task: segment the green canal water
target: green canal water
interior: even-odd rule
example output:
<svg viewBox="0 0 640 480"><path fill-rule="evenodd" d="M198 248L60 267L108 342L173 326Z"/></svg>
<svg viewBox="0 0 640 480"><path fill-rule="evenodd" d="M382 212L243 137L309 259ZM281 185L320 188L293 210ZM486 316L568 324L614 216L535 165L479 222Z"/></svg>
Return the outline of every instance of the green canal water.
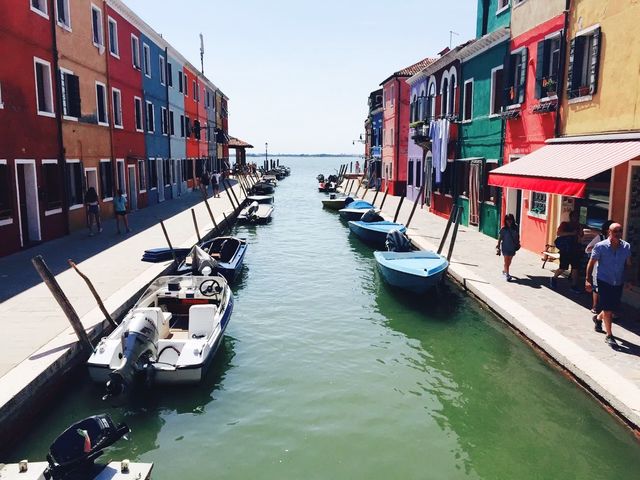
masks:
<svg viewBox="0 0 640 480"><path fill-rule="evenodd" d="M454 286L420 299L396 293L380 282L371 250L354 239L335 213L322 210L314 176L333 172L340 159L287 158L294 172L277 187L274 219L270 225L236 230L250 242L242 283L235 288L236 305L224 343L204 384L179 390L155 389L140 395L124 407L113 407L100 400L102 391L81 374L4 460L43 459L51 440L74 420L105 411L132 428L131 441L122 441L108 452L108 458L155 462L154 479L464 479L635 479L640 471L640 444L591 398L536 355L520 338Z"/></svg>

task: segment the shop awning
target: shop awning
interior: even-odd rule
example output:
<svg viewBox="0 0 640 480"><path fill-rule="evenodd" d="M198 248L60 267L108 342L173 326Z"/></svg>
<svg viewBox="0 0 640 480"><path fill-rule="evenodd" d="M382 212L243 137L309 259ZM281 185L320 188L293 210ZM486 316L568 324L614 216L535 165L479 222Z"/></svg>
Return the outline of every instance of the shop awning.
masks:
<svg viewBox="0 0 640 480"><path fill-rule="evenodd" d="M610 141L605 142L557 143L548 144L534 152L490 172L488 180L489 184L495 186L513 188L574 197L584 197L588 179L607 170L640 156L640 141Z"/></svg>

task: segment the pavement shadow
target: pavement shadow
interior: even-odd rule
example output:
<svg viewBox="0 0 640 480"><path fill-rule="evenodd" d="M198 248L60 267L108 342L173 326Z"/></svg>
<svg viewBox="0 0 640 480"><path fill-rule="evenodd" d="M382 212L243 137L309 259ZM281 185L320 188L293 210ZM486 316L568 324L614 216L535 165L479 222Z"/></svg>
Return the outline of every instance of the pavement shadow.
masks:
<svg viewBox="0 0 640 480"><path fill-rule="evenodd" d="M103 232L89 239L87 229L75 231L68 235L36 245L14 254L0 258L0 303L40 283L41 279L31 264L31 258L41 254L52 273L56 275L70 268L66 260L70 258L79 263L135 235L158 225L160 220L166 220L202 202L202 193L198 190L185 192L179 197L132 212L129 216L129 223L133 232L117 236L115 218L102 219ZM144 252L131 252L132 258L138 262ZM209 203L213 209L216 201L209 194ZM149 245L148 248L165 246L163 245ZM231 180L232 185L236 184L237 180ZM221 194L225 190L221 184Z"/></svg>
<svg viewBox="0 0 640 480"><path fill-rule="evenodd" d="M615 337L619 345L615 350L618 352L636 356L640 358L640 346L619 337Z"/></svg>

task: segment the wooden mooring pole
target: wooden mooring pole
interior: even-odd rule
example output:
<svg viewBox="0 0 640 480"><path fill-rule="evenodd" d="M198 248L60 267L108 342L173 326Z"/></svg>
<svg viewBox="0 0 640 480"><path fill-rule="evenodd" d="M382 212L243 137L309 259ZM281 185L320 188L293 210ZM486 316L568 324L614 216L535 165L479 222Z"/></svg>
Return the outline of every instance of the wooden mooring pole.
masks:
<svg viewBox="0 0 640 480"><path fill-rule="evenodd" d="M197 235L198 243L201 243L202 241L199 231L196 216L195 211L192 207L191 210L191 212L195 230Z"/></svg>
<svg viewBox="0 0 640 480"><path fill-rule="evenodd" d="M347 185L349 186L347 194L347 196L349 196L351 192L352 186L353 188L354 181L352 178L348 183Z"/></svg>
<svg viewBox="0 0 640 480"><path fill-rule="evenodd" d="M420 201L424 187L424 186L425 185L421 186L417 197L412 208L410 215L405 225L406 229L407 227L408 229L412 219L418 204Z"/></svg>
<svg viewBox="0 0 640 480"><path fill-rule="evenodd" d="M382 200L380 207L380 209L381 211L386 200L388 194L389 188L388 183L386 186L385 193Z"/></svg>
<svg viewBox="0 0 640 480"><path fill-rule="evenodd" d="M444 247L444 245L448 236L451 225L453 223L454 219L454 215L456 215L457 210L458 206L454 204L450 213L445 230L437 251L438 254L442 254L441 253Z"/></svg>
<svg viewBox="0 0 640 480"><path fill-rule="evenodd" d="M456 239L461 216L462 212L462 207L458 206L456 213L455 225L450 243L448 252L447 257L447 261L450 261L455 244Z"/></svg>
<svg viewBox="0 0 640 480"><path fill-rule="evenodd" d="M114 328L118 326L107 310L100 297L89 278L80 271L75 263L70 259L68 259L68 263L75 272L84 280L91 292L105 318L110 324Z"/></svg>
<svg viewBox="0 0 640 480"><path fill-rule="evenodd" d="M221 232L220 231L219 227L214 217L213 213L209 204L208 205L208 200L206 196L204 196L204 202L211 220L217 233Z"/></svg>
<svg viewBox="0 0 640 480"><path fill-rule="evenodd" d="M403 194L400 198L400 201L396 210L393 221L394 223L396 222L405 197Z"/></svg>
<svg viewBox="0 0 640 480"><path fill-rule="evenodd" d="M225 192L226 192L231 204L233 210L237 209L236 208L232 197L228 187L224 180L222 180L222 183L225 188Z"/></svg>
<svg viewBox="0 0 640 480"><path fill-rule="evenodd" d="M229 180L225 179L225 183L226 189L230 190L231 194L232 194L235 201L238 207L239 208L241 204L238 200L235 193ZM234 209L235 211L235 206Z"/></svg>
<svg viewBox="0 0 640 480"><path fill-rule="evenodd" d="M74 330L79 340L82 349L88 352L93 352L93 347L89 338L83 326L77 313L62 290L54 276L45 263L41 255L32 258L32 263L42 279L49 289L66 316Z"/></svg>
<svg viewBox="0 0 640 480"><path fill-rule="evenodd" d="M176 255L170 240L165 226L162 220L160 220L160 224L164 234L166 240L170 249L175 265L178 265L178 263Z"/></svg>

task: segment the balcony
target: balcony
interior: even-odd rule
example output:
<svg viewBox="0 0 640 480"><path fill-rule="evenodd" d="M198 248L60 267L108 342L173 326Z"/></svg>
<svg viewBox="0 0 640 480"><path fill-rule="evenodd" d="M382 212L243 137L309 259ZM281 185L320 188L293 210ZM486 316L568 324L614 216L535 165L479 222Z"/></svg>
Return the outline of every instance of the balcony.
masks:
<svg viewBox="0 0 640 480"><path fill-rule="evenodd" d="M411 138L418 144L430 142L429 133L429 125L425 124L421 124L423 125L418 125L412 128L411 134Z"/></svg>
<svg viewBox="0 0 640 480"><path fill-rule="evenodd" d="M380 146L372 146L371 149L371 156L374 158L381 158L382 152L382 147Z"/></svg>

